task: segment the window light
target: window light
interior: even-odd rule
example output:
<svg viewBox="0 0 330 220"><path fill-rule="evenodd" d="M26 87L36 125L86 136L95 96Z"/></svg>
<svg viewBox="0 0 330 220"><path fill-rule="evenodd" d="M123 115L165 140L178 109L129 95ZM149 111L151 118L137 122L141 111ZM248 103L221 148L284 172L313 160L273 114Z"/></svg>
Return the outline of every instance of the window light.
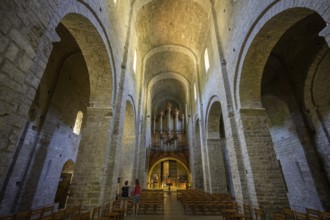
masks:
<svg viewBox="0 0 330 220"><path fill-rule="evenodd" d="M204 59L205 67L205 71L207 74L209 67L209 57L207 48L206 47L204 54Z"/></svg>
<svg viewBox="0 0 330 220"><path fill-rule="evenodd" d="M135 48L134 54L133 63L133 67L134 73L136 73L137 59L136 49Z"/></svg>
<svg viewBox="0 0 330 220"><path fill-rule="evenodd" d="M194 84L194 96L195 102L197 99L197 93L196 88L196 84Z"/></svg>
<svg viewBox="0 0 330 220"><path fill-rule="evenodd" d="M75 123L74 127L73 132L74 133L78 135L80 134L81 127L83 118L83 114L80 110L77 114Z"/></svg>

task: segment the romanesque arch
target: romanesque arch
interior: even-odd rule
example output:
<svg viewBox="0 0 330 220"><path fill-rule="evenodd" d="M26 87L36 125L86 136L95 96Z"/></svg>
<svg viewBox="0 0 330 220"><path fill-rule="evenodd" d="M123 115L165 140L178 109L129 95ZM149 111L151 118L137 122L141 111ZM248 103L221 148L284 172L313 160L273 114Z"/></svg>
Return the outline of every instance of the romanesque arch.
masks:
<svg viewBox="0 0 330 220"><path fill-rule="evenodd" d="M181 161L183 160L174 156L176 155L172 155L170 156L161 158L156 161L152 164L151 165L149 170L148 171L147 180L148 184L147 187L151 189L163 188L168 189L166 188L168 187L163 184L166 183L166 177L164 177L170 173L171 172L165 173L164 171L164 167L163 163L175 162L174 173L174 175L170 176L169 175L169 179L175 188L180 189L184 189L189 187L189 183L191 182L191 173L186 163L187 162ZM180 177L186 178L184 179L180 179Z"/></svg>
<svg viewBox="0 0 330 220"><path fill-rule="evenodd" d="M211 187L213 193L226 193L231 192L230 185L231 180L230 171L230 167L229 163L228 152L226 148L226 135L224 129L223 118L222 113L221 106L220 102L213 99L214 100L210 100L206 115L207 139L207 145L209 157L210 165Z"/></svg>
<svg viewBox="0 0 330 220"><path fill-rule="evenodd" d="M330 192L329 183L329 163L324 159L330 152L324 149L324 143L329 143L329 139L325 136L320 134L327 133L328 128L325 127L318 129L318 135L313 125L326 121L327 117L318 117L316 112L313 112L314 107L307 107L305 101L310 100L305 98L306 95L315 100L327 101L324 95L328 92L320 92L320 88L324 88L329 87L329 83L325 80L324 75L327 71L324 65L329 65L329 58L326 58L325 51L330 49L323 37L318 36L320 31L325 27L325 23L321 17L316 13L312 14L299 20L284 33L272 50L264 69L261 87L262 104L266 109L267 114L271 121L270 125L272 138L277 157L280 161L287 184L289 201L292 207L297 208L309 206L311 200L315 208L320 209L324 207L329 207ZM310 69L314 67L309 64L317 63L318 67L312 76L308 76ZM326 116L329 111L329 107L322 107L321 114ZM269 103L269 96L273 96L278 102ZM286 106L289 116L285 114L280 106ZM292 54L288 54L283 50L296 51L300 53ZM308 194L301 194L300 191L308 191ZM320 62L318 57L325 56ZM314 123L311 117L316 117ZM281 121L281 116L286 119ZM316 82L318 89L314 87ZM275 114L273 112L277 110L280 110ZM306 93L307 87L310 92ZM322 81L317 81L323 77ZM289 133L285 132L287 130L291 131Z"/></svg>
<svg viewBox="0 0 330 220"><path fill-rule="evenodd" d="M81 205L83 209L99 204L103 198L101 194L104 179L99 179L95 182L95 176L103 176L106 171L105 167L107 162L107 148L109 144L109 129L111 121L113 98L113 77L112 68L109 61L111 60L108 55L106 46L101 36L102 35L88 19L78 14L67 14L60 22L66 27L72 35L77 43L85 60L89 78L90 97L86 106L86 119L81 138L77 160L75 174L71 187L73 195L69 201L70 205L81 203L80 201L86 199L94 202L87 202ZM96 184L101 187L94 187L94 197L88 196L88 194L82 193L86 188L86 183ZM93 41L93 45L89 44ZM84 184L81 183L83 179ZM97 139L95 136L97 133Z"/></svg>
<svg viewBox="0 0 330 220"><path fill-rule="evenodd" d="M137 174L135 173L136 169L135 165L136 159L137 150L136 147L136 124L134 105L128 100L127 99L124 118L121 148L120 172L120 174L122 181L124 181L128 180L130 185L133 185L134 183L135 178Z"/></svg>
<svg viewBox="0 0 330 220"><path fill-rule="evenodd" d="M59 209L62 209L66 207L66 203L67 199L70 194L69 188L71 183L72 178L74 171L74 162L71 160L69 160L64 163L61 173L59 184L58 184L55 198L54 202L59 204Z"/></svg>
<svg viewBox="0 0 330 220"><path fill-rule="evenodd" d="M264 172L250 162L256 159L253 155L257 152L257 148L268 149L272 154L271 159L275 165L277 159L280 164L279 169L283 168L284 178L287 182L294 183L294 186L288 185L281 190L288 190L288 198L291 206L297 209L310 205L302 201L313 201L314 209L322 209L322 207L329 207L329 180L326 172L320 171L328 167L318 161L318 147L315 141L304 101L304 93L306 82L308 89L312 87L310 82L306 81L306 77L311 64L320 53L324 53L324 47L328 48L326 41L318 35L325 27L325 23L322 17L312 9L302 8L298 6L286 10L280 7L271 12L270 18L262 17L252 32L253 38L248 40L242 52L244 59L240 66L242 71L238 75L236 100L237 106L240 110L240 116L244 130L243 145L249 157L245 157L244 164L255 172ZM277 176L276 181L281 182L280 171L272 170ZM300 191L309 191L308 195L301 195ZM263 141L257 139L259 135L263 135ZM269 118L270 129L268 131L267 118ZM324 81L323 87L327 87L328 83ZM321 76L325 69L319 71ZM326 58L322 63L328 63ZM293 54L287 51L296 51ZM321 150L322 154L329 155ZM324 141L329 142L326 137ZM329 129L319 129L324 131ZM248 135L253 133L258 135ZM264 112L262 107L266 108Z"/></svg>

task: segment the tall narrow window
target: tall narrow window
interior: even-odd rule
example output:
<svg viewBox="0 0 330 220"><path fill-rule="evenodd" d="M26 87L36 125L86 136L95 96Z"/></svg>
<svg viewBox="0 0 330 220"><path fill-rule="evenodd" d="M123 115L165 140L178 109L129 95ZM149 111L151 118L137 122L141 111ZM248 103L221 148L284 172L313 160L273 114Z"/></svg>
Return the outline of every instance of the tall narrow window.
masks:
<svg viewBox="0 0 330 220"><path fill-rule="evenodd" d="M116 5L117 1L118 0L114 0L114 4Z"/></svg>
<svg viewBox="0 0 330 220"><path fill-rule="evenodd" d="M205 71L207 74L209 67L209 57L207 48L206 47L204 54L204 59L205 67Z"/></svg>
<svg viewBox="0 0 330 220"><path fill-rule="evenodd" d="M81 127L83 118L83 114L80 110L77 114L75 123L74 127L73 132L78 135L80 134Z"/></svg>
<svg viewBox="0 0 330 220"><path fill-rule="evenodd" d="M197 99L197 93L196 88L196 84L194 84L194 96L195 102Z"/></svg>
<svg viewBox="0 0 330 220"><path fill-rule="evenodd" d="M133 65L133 69L134 73L136 73L137 59L136 48L134 52Z"/></svg>

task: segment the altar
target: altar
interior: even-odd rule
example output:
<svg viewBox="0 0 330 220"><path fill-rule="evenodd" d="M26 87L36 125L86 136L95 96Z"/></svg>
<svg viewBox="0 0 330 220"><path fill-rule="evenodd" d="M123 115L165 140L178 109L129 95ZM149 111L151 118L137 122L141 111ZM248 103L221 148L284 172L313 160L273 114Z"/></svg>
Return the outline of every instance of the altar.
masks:
<svg viewBox="0 0 330 220"><path fill-rule="evenodd" d="M168 187L168 194L171 194L171 186L174 184L170 182L166 183L166 184Z"/></svg>

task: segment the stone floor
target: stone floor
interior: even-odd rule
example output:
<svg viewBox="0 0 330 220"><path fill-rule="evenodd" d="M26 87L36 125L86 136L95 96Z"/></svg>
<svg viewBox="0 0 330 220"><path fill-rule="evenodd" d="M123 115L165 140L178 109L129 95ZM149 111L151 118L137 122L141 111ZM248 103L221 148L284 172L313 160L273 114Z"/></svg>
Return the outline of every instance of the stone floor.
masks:
<svg viewBox="0 0 330 220"><path fill-rule="evenodd" d="M164 210L164 214L162 215L143 215L143 214L136 216L129 216L129 215L125 217L125 220L133 219L140 220L188 220L186 219L193 220L222 220L222 216L212 216L192 215L185 215L184 212L183 208L180 201L177 200L177 196L175 192L173 192L173 193L169 195L165 194Z"/></svg>

